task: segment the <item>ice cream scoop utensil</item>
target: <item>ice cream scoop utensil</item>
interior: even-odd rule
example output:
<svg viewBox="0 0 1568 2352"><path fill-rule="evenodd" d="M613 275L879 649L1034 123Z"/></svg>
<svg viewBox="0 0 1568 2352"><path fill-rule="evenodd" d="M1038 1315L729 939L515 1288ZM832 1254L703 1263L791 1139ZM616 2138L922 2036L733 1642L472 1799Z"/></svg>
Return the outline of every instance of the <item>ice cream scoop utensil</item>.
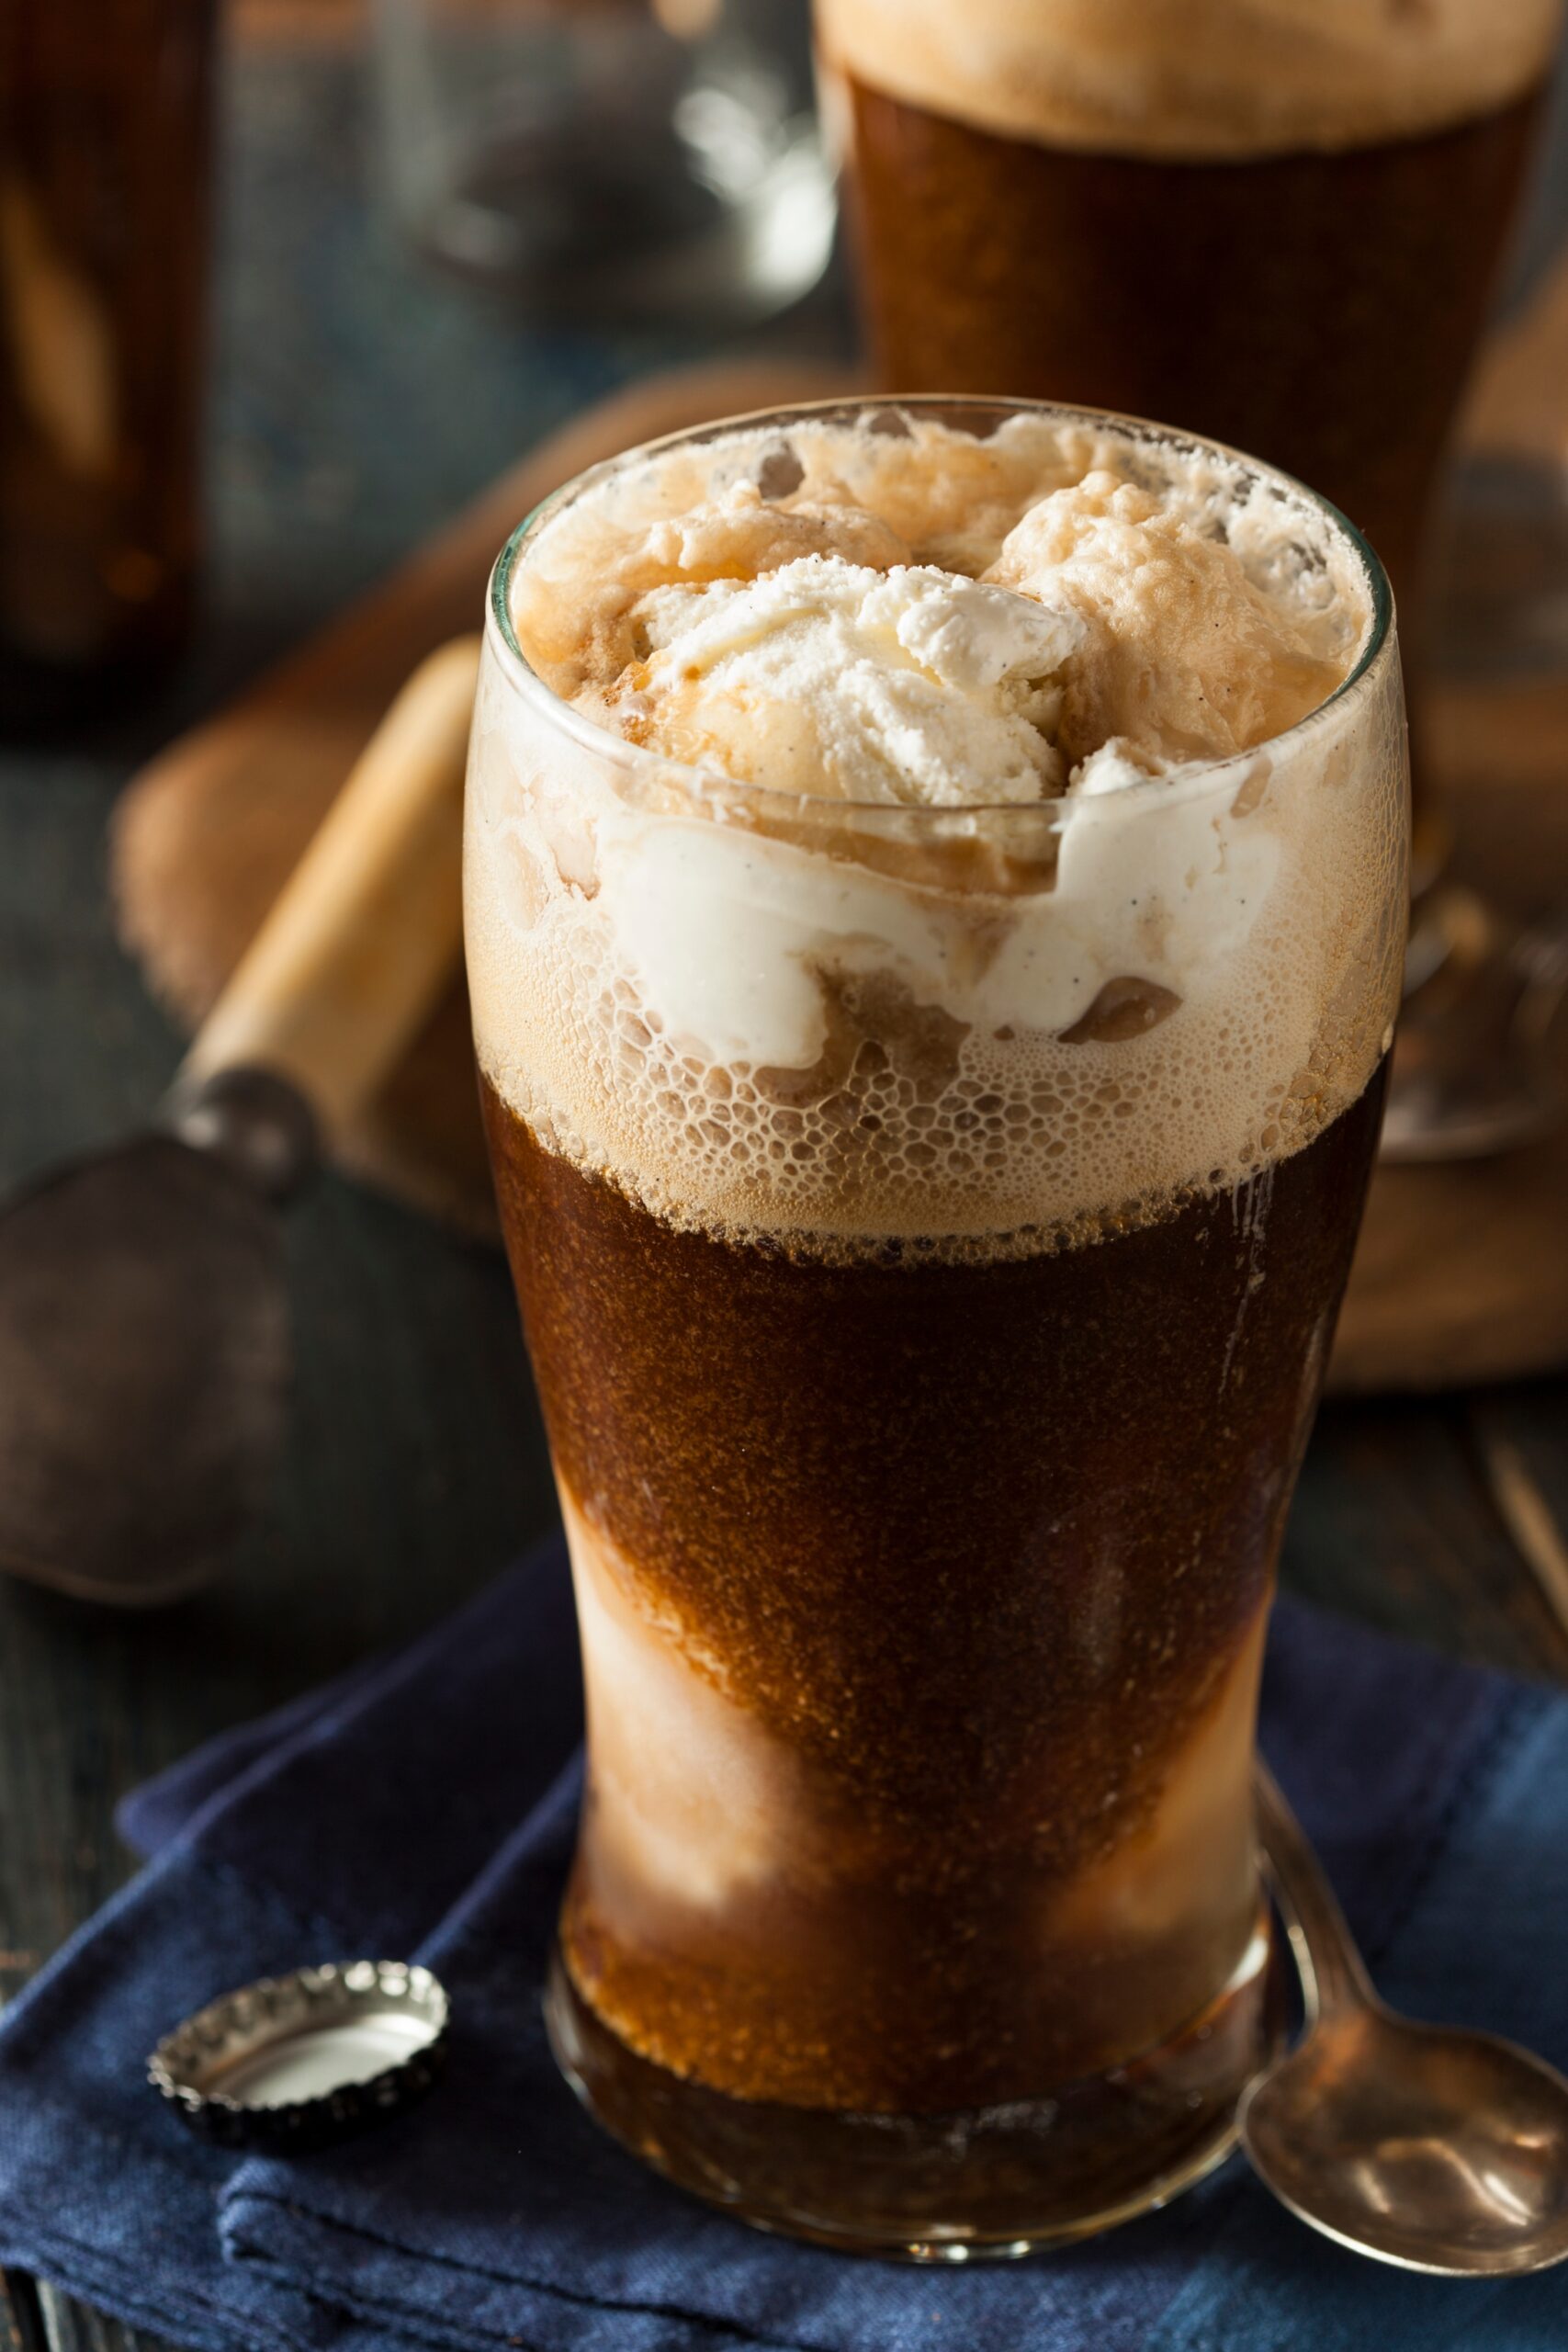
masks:
<svg viewBox="0 0 1568 2352"><path fill-rule="evenodd" d="M35 1180L0 1213L0 1567L79 1596L136 1605L167 1600L206 1580L258 1506L284 1433L290 1351L279 1207L313 1170L319 1150L376 1091L456 967L460 952L461 778L479 649L463 639L430 657L400 694L207 1020L149 1132Z"/></svg>

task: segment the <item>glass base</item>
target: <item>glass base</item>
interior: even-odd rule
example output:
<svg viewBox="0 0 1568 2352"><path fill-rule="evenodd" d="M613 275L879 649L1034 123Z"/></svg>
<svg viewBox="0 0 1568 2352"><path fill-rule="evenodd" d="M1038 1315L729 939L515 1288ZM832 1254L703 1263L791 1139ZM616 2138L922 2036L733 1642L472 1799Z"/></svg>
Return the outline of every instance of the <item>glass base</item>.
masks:
<svg viewBox="0 0 1568 2352"><path fill-rule="evenodd" d="M1110 2073L1073 2082L1050 2097L946 2114L904 2115L817 2110L741 2100L680 2077L632 2052L578 1994L558 1949L545 1995L546 2023L557 2062L583 2104L616 2140L673 2182L757 2226L852 2252L931 2264L1006 2259L1099 2233L1167 2201L1216 2167L1235 2143L1235 2109L1243 2088L1284 2044L1288 2011L1287 1980L1265 1908L1241 1962L1217 1999L1166 2044Z"/></svg>

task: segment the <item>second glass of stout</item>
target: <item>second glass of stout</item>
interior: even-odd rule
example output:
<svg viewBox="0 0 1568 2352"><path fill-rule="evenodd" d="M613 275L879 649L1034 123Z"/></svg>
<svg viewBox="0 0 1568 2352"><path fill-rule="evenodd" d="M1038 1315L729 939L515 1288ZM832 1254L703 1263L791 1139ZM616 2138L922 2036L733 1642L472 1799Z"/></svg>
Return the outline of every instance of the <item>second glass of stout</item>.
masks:
<svg viewBox="0 0 1568 2352"><path fill-rule="evenodd" d="M1273 2026L1248 1784L1258 1671L1278 1545L1348 1270L1375 1136L1404 933L1408 789L1391 598L1377 561L1331 510L1268 471L1161 429L1014 403L929 401L777 414L638 451L566 489L519 531L496 567L469 770L466 932L479 1059L501 1211L551 1442L577 1585L590 1724L587 1794L546 2014L564 2071L609 2130L679 2182L757 2221L841 2246L939 2259L1021 2253L1158 2203L1216 2163ZM735 489L785 518L822 482L913 528L919 454L937 435L976 519L1017 510L1020 436L1066 482L1102 459L1135 483L1204 485L1205 527L1255 541L1260 575L1355 607L1342 684L1286 730L1236 756L1020 806L889 807L743 783L612 733L572 703L571 607L587 571L607 628L623 623L649 546L679 550L684 510Z"/></svg>
<svg viewBox="0 0 1568 2352"><path fill-rule="evenodd" d="M1542 107L1562 10L1550 0L815 0L824 80L845 148L863 308L879 376L897 391L1021 392L1168 417L1269 459L1333 500L1380 552L1398 596L1407 669L1417 671L1420 564L1438 473L1491 302ZM1449 846L1441 809L1420 792L1417 881L1431 879Z"/></svg>

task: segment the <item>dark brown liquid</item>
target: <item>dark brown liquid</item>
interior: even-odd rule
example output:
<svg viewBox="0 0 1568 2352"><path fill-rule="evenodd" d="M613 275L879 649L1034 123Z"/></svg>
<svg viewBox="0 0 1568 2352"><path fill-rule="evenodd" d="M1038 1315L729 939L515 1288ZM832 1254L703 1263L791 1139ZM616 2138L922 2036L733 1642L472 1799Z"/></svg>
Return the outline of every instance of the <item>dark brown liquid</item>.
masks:
<svg viewBox="0 0 1568 2352"><path fill-rule="evenodd" d="M1247 1758L1256 1651L1280 1532L1347 1271L1381 1108L1381 1080L1311 1145L1237 1191L1195 1196L1084 1248L994 1263L840 1262L679 1230L541 1146L487 1089L486 1110L502 1219L563 1494L625 1585L623 1598L788 1759L814 1854L716 1908L650 1905L609 1856L591 1792L563 1936L577 1989L645 2057L742 2098L917 2112L1031 2095L1158 2042L1214 1998L1252 1932L1257 1904L1247 1842ZM1221 1735L1216 1805L1236 1866L1168 1927L1074 1894L1120 1857L1138 1880L1140 1852L1208 1735Z"/></svg>
<svg viewBox="0 0 1568 2352"><path fill-rule="evenodd" d="M212 0L8 0L0 13L0 725L23 725L70 716L154 674L177 651L188 617L197 540L197 489L215 6Z"/></svg>

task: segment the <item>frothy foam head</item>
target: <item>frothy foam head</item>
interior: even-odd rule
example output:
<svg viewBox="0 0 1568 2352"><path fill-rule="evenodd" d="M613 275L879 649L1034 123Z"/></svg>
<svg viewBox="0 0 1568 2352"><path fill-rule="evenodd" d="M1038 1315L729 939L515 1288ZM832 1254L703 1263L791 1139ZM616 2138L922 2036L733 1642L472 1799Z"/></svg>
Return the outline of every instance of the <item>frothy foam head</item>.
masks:
<svg viewBox="0 0 1568 2352"><path fill-rule="evenodd" d="M1500 108L1545 76L1562 18L1561 0L816 0L819 41L827 63L910 104L1000 134L1094 152L1195 160L1352 148L1434 131Z"/></svg>
<svg viewBox="0 0 1568 2352"><path fill-rule="evenodd" d="M1368 568L1348 531L1292 484L1213 448L1103 420L1029 411L969 432L915 403L908 410L744 425L626 458L570 493L534 526L507 580L522 663L492 624L469 768L468 969L480 1063L498 1091L548 1143L681 1221L820 1249L1037 1250L1247 1172L1305 1142L1359 1092L1384 1046L1397 990L1403 844L1398 672L1389 646L1337 695L1374 628Z"/></svg>

